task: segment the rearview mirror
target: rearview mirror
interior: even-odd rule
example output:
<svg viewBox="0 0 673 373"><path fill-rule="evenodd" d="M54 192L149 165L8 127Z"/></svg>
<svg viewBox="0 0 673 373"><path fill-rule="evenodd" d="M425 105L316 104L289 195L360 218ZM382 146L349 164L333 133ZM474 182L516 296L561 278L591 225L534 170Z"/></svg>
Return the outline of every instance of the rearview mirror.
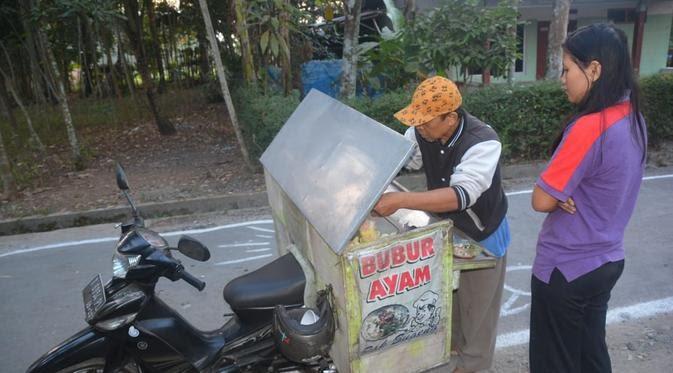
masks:
<svg viewBox="0 0 673 373"><path fill-rule="evenodd" d="M207 247L197 240L188 236L184 235L180 239L178 243L178 250L184 255L195 260L206 262L210 257L210 253Z"/></svg>
<svg viewBox="0 0 673 373"><path fill-rule="evenodd" d="M127 190L130 188L129 187L126 175L124 170L121 164L117 162L116 165L116 179L118 187L121 190Z"/></svg>

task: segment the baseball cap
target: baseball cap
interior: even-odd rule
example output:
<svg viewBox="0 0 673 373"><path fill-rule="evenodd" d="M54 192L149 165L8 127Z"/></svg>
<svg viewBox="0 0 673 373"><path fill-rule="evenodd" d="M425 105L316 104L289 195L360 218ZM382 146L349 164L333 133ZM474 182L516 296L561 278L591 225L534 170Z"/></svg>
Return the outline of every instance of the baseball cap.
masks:
<svg viewBox="0 0 673 373"><path fill-rule="evenodd" d="M459 108L462 103L462 97L458 88L454 82L446 78L440 76L436 76L427 79L420 83L413 95L411 103L408 106L394 114L394 117L407 126L417 126L425 123L440 115L452 112Z"/></svg>

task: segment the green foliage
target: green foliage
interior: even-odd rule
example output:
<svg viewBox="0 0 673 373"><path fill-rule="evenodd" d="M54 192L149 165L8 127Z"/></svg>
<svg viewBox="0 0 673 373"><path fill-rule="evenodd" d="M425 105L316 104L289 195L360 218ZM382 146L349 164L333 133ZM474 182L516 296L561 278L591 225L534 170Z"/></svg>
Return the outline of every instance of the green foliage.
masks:
<svg viewBox="0 0 673 373"><path fill-rule="evenodd" d="M464 93L464 107L472 114L494 127L503 142L503 158L510 162L522 160L547 159L551 143L561 131L563 122L574 111L559 83L543 81L512 86L504 85L493 85ZM238 116L253 156L259 157L270 143L299 103L298 94L284 97L280 94L262 94L259 90L250 88L238 88L234 95ZM651 143L673 139L673 105L673 74L659 74L642 80L643 111L648 124ZM414 88L401 88L375 97L358 97L344 103L401 134L408 128L393 117L394 113L408 105Z"/></svg>
<svg viewBox="0 0 673 373"><path fill-rule="evenodd" d="M551 143L561 131L562 121L574 110L557 82L540 82L516 86L494 85L468 93L464 97L464 106L469 112L492 126L497 132L503 144L503 158L512 161L523 159L543 159L548 157L548 151Z"/></svg>
<svg viewBox="0 0 673 373"><path fill-rule="evenodd" d="M493 86L471 92L465 95L464 101L466 109L495 128L504 144L504 157L509 160L548 158L547 150L560 129L563 120L572 110L558 83L537 83L513 87L501 86ZM299 103L298 96L283 97L279 94L263 95L254 89L240 88L235 94L237 112L252 153L255 157L261 155ZM395 119L393 114L409 104L413 89L399 89L374 97L358 97L344 103L401 134L408 128Z"/></svg>
<svg viewBox="0 0 673 373"><path fill-rule="evenodd" d="M285 96L281 94L271 93L264 94L261 90L253 87L241 87L233 93L234 102L237 112L237 116L239 121L252 158L259 158L264 151L299 104L299 95L297 91L293 91L293 95Z"/></svg>
<svg viewBox="0 0 673 373"><path fill-rule="evenodd" d="M669 73L661 73L641 79L642 105L643 103L642 111L647 123L650 144L656 145L664 140L673 140L673 74Z"/></svg>
<svg viewBox="0 0 673 373"><path fill-rule="evenodd" d="M490 69L493 76L503 76L507 71L509 66L516 57L516 35L514 30L516 26L518 13L509 1L498 2L497 7L483 7L477 0L447 0L437 9L416 21L411 29L415 35L418 43L420 60L428 70L447 75L450 68L457 67L465 82L468 70Z"/></svg>
<svg viewBox="0 0 673 373"><path fill-rule="evenodd" d="M509 66L517 56L517 42L515 30L518 14L515 8L511 6L511 1L498 2L497 7L483 7L477 0L447 0L438 8L417 18L415 22L406 26L392 37L382 37L375 48L371 48L365 55L366 61L372 65L371 69L367 74L369 83L375 88L382 86L389 89L398 89L419 76L434 74L446 76L462 76L463 81L467 80L469 71L490 69L492 76L503 76L507 74ZM452 74L452 69L457 69L457 74Z"/></svg>
<svg viewBox="0 0 673 373"><path fill-rule="evenodd" d="M346 104L373 119L385 125L398 132L403 133L407 127L395 119L393 115L404 107L409 104L410 97L412 92L408 90L400 89L372 98L366 97L359 97L346 102Z"/></svg>
<svg viewBox="0 0 673 373"><path fill-rule="evenodd" d="M464 93L463 107L469 112L492 126L498 133L503 144L503 158L510 162L521 160L548 159L548 152L552 142L561 131L564 120L573 113L573 107L568 101L558 82L535 82L512 86L504 85L492 85L484 88L472 90ZM642 103L642 111L647 123L650 143L655 145L664 140L673 140L673 74L662 73L641 79ZM396 90L373 98L359 98L347 103L358 110L397 131L402 133L407 128L394 119L393 114L408 104L414 90Z"/></svg>
<svg viewBox="0 0 673 373"><path fill-rule="evenodd" d="M259 38L259 47L262 54L271 59L278 61L282 56L290 56L290 46L286 43L285 39L282 35L282 21L283 13L287 14L287 21L293 20L298 17L299 10L290 4L280 0L269 1L263 0L254 0L247 3L247 20L250 26L256 27L261 35Z"/></svg>
<svg viewBox="0 0 673 373"><path fill-rule="evenodd" d="M559 132L564 118L573 111L558 83L543 82L512 87L501 85L494 85L469 92L464 94L464 108L477 117L494 127L503 142L503 157L509 161L547 158L550 144ZM394 118L393 114L409 104L413 90L396 90L373 98L359 98L347 103L351 106L396 131L403 133L407 128Z"/></svg>
<svg viewBox="0 0 673 373"><path fill-rule="evenodd" d="M376 90L385 89L399 89L409 82L414 80L422 69L419 59L419 49L413 39L413 35L406 31L401 31L396 38L388 39L382 39L375 48L371 49L363 58L363 63L372 65L370 69L365 69L365 74L369 85Z"/></svg>

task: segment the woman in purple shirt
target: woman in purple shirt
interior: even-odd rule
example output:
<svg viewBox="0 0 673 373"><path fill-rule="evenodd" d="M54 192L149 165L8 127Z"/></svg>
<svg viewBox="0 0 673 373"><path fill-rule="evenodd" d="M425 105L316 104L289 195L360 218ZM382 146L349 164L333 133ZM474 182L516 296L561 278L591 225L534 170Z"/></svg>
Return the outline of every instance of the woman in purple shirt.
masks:
<svg viewBox="0 0 673 373"><path fill-rule="evenodd" d="M569 35L564 44L562 83L569 101L576 105L576 114L567 122L564 130L555 143L552 159L536 183L532 198L533 209L548 213L538 239L531 283L532 298L529 355L531 373L574 372L611 372L611 364L605 340L605 320L611 291L622 272L624 264L623 233L634 209L643 174L647 144L646 126L639 110L639 91L633 73L625 33L611 25L595 24L581 28Z"/></svg>

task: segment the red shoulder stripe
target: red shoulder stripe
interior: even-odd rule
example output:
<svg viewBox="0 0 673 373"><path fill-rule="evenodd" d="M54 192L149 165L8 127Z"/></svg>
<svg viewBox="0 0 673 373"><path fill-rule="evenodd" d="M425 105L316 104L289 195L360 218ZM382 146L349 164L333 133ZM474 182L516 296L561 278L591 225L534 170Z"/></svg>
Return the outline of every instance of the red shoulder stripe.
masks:
<svg viewBox="0 0 673 373"><path fill-rule="evenodd" d="M630 103L628 101L612 106L600 112L586 115L578 119L568 133L566 138L551 163L541 176L544 182L558 191L564 191L565 187L593 144L601 136L601 119L603 118L605 125L603 132L629 114L631 110Z"/></svg>

